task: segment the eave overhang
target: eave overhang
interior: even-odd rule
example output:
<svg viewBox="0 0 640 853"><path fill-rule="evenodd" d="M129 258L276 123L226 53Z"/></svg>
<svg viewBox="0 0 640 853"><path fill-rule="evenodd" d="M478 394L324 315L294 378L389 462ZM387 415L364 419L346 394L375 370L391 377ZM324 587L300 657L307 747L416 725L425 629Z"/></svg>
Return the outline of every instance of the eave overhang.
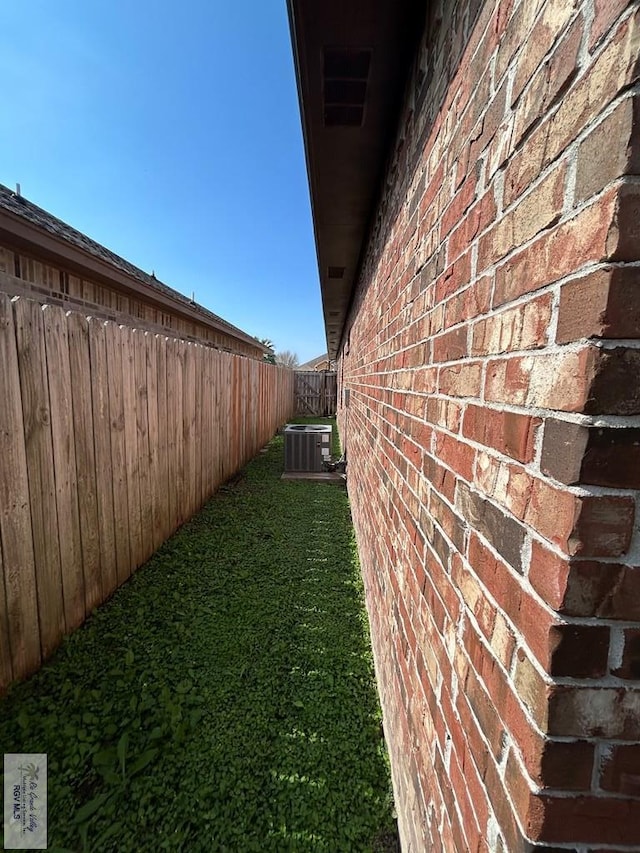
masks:
<svg viewBox="0 0 640 853"><path fill-rule="evenodd" d="M406 0L287 0L302 123L328 350L331 359L337 356L357 277L363 246L389 148L396 126L407 71L413 59L416 43L421 34L426 3Z"/></svg>

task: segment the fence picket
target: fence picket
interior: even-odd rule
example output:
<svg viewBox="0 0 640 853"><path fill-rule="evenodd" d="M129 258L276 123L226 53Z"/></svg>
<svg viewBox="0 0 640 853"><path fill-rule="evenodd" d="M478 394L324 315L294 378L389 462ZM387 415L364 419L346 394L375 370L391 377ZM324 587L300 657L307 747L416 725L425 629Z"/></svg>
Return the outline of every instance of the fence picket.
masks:
<svg viewBox="0 0 640 853"><path fill-rule="evenodd" d="M3 609L0 639L3 643L1 685L7 685L5 679L18 678L35 670L41 661L40 641L35 579L35 567L30 513L28 480L20 381L16 346L15 325L11 301L7 295L0 294L0 401L0 457L3 473L0 479L0 541L2 545L3 562L4 598L0 599L0 605ZM7 663L7 651L10 651L11 661ZM5 646L5 634L9 636Z"/></svg>
<svg viewBox="0 0 640 853"><path fill-rule="evenodd" d="M113 495L115 548L117 580L119 586L130 576L132 570L131 565L126 449L122 349L122 337L119 327L112 323L105 325L105 338L108 370L110 437Z"/></svg>
<svg viewBox="0 0 640 853"><path fill-rule="evenodd" d="M113 478L109 405L108 371L105 322L91 317L89 323L89 342L91 365L91 384L96 471L96 481L100 551L102 600L110 596L117 586L117 561L116 554L112 478Z"/></svg>
<svg viewBox="0 0 640 853"><path fill-rule="evenodd" d="M89 339L89 328L87 319L80 314L68 313L67 317L74 438L76 465L78 503L85 599L85 614L91 612L102 600L100 552L95 453L93 430L93 417Z"/></svg>
<svg viewBox="0 0 640 853"><path fill-rule="evenodd" d="M22 402L36 577L36 583L42 655L49 656L58 645L65 630L60 554L49 397L43 324L43 309L38 303L19 298L15 304L16 329Z"/></svg>
<svg viewBox="0 0 640 853"><path fill-rule="evenodd" d="M147 333L139 329L133 331L135 359L136 395L137 439L138 448L141 515L142 562L146 561L153 552L153 515L150 476L150 461L148 427L147 353Z"/></svg>
<svg viewBox="0 0 640 853"><path fill-rule="evenodd" d="M64 613L67 632L83 623L85 615L85 597L78 500L78 491L71 386L71 372L69 358L69 338L67 318L62 308L47 305L43 313L46 356L48 379L55 481Z"/></svg>

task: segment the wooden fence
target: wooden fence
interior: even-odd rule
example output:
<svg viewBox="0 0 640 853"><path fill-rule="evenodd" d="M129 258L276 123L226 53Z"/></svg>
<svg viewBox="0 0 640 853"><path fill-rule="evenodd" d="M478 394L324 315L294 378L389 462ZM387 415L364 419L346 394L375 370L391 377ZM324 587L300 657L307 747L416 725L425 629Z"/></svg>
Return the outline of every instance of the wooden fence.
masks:
<svg viewBox="0 0 640 853"><path fill-rule="evenodd" d="M331 416L336 413L337 405L337 373L332 371L295 371L295 398L296 414L303 416Z"/></svg>
<svg viewBox="0 0 640 853"><path fill-rule="evenodd" d="M65 633L74 629L203 504L208 497L264 445L293 411L293 372L209 347L93 319L59 308L0 294L0 688L32 672L52 653Z"/></svg>

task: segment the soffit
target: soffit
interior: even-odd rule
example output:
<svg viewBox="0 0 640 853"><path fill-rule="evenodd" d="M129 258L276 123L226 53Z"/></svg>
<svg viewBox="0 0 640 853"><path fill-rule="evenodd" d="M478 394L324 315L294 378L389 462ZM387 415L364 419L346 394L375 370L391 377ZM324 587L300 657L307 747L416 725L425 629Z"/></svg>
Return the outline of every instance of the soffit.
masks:
<svg viewBox="0 0 640 853"><path fill-rule="evenodd" d="M341 0L288 0L288 4L306 156L328 351L331 358L336 357L350 304L371 212L377 196L381 174L397 121L407 69L413 57L415 44L421 32L425 5L408 0Z"/></svg>

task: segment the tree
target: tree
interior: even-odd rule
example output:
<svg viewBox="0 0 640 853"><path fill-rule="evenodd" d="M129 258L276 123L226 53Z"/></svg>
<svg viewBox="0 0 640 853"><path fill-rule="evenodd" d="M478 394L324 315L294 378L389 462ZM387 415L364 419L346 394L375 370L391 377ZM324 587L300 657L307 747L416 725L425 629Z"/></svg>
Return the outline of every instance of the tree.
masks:
<svg viewBox="0 0 640 853"><path fill-rule="evenodd" d="M296 353L288 350L284 350L275 354L276 363L282 366L294 369L300 364L299 359Z"/></svg>
<svg viewBox="0 0 640 853"><path fill-rule="evenodd" d="M276 363L276 360L274 352L274 345L270 338L257 338L258 342L268 348L271 352L264 354L264 360L269 363L274 364Z"/></svg>

